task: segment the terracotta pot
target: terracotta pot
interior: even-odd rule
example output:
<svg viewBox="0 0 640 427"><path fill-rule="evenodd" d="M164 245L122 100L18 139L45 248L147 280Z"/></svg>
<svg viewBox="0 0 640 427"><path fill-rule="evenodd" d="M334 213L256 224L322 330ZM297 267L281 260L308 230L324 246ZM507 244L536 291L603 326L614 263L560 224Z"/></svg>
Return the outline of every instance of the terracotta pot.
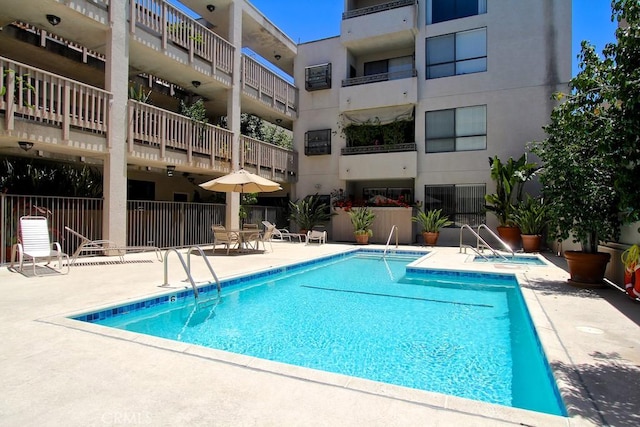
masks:
<svg viewBox="0 0 640 427"><path fill-rule="evenodd" d="M426 246L435 246L437 242L439 236L439 232L423 232L422 234Z"/></svg>
<svg viewBox="0 0 640 427"><path fill-rule="evenodd" d="M368 245L369 235L365 233L366 234L354 234L356 241L356 243L362 245Z"/></svg>
<svg viewBox="0 0 640 427"><path fill-rule="evenodd" d="M569 283L573 285L584 287L604 287L603 280L606 268L611 256L609 253L586 253L578 251L565 251L564 256L567 261L570 275Z"/></svg>
<svg viewBox="0 0 640 427"><path fill-rule="evenodd" d="M513 249L518 249L520 246L521 236L521 232L519 227L505 226L498 226L497 229L499 237Z"/></svg>
<svg viewBox="0 0 640 427"><path fill-rule="evenodd" d="M523 250L526 252L539 252L541 247L542 239L542 235L527 235L523 234L521 235Z"/></svg>

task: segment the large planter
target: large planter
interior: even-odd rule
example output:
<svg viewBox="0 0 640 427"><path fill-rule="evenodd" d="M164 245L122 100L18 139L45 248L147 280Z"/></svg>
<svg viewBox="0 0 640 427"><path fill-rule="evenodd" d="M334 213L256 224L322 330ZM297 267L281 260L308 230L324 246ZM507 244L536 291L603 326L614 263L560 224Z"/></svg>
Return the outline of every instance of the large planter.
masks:
<svg viewBox="0 0 640 427"><path fill-rule="evenodd" d="M567 261L570 276L569 283L576 286L585 287L604 287L603 280L605 273L606 267L611 257L610 253L586 253L578 251L565 251L564 256Z"/></svg>
<svg viewBox="0 0 640 427"><path fill-rule="evenodd" d="M365 233L363 234L354 234L356 241L357 244L363 245L367 245L369 241L369 235Z"/></svg>
<svg viewBox="0 0 640 427"><path fill-rule="evenodd" d="M422 234L426 246L436 246L439 235L439 232L423 232Z"/></svg>
<svg viewBox="0 0 640 427"><path fill-rule="evenodd" d="M520 246L521 236L521 232L519 227L507 226L498 226L497 229L499 237L513 249L518 249Z"/></svg>
<svg viewBox="0 0 640 427"><path fill-rule="evenodd" d="M524 251L529 253L534 252L539 252L541 247L542 239L542 235L528 235L522 234L521 236L522 242L522 246Z"/></svg>

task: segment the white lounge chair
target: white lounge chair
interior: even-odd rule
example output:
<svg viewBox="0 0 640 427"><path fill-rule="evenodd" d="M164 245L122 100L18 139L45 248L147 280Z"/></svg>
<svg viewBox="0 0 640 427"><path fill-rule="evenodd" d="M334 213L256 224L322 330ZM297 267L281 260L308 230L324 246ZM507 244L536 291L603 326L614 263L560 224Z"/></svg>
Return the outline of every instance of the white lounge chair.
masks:
<svg viewBox="0 0 640 427"><path fill-rule="evenodd" d="M307 232L306 241L307 244L314 241L319 242L317 243L322 244L326 243L327 233L326 231L314 230L310 230Z"/></svg>
<svg viewBox="0 0 640 427"><path fill-rule="evenodd" d="M306 240L306 234L290 233L288 229L282 228L278 229L275 225L266 220L262 221L263 225L268 229L269 227L273 227L272 239L283 240L288 239L286 240L291 241L292 237L297 238L299 242L303 242L302 241L303 236Z"/></svg>
<svg viewBox="0 0 640 427"><path fill-rule="evenodd" d="M159 248L154 246L119 246L109 240L92 240L67 226L65 226L65 230L74 236L80 239L80 244L71 257L71 264L75 263L78 257L83 253L98 254L108 255L108 252L115 252L119 257L121 262L124 262L124 255L129 251L155 251L156 256L159 261L163 260L161 252Z"/></svg>
<svg viewBox="0 0 640 427"><path fill-rule="evenodd" d="M47 218L40 216L24 216L20 218L20 241L17 246L18 253L19 271L23 272L23 264L26 259L31 259L33 267L33 272L35 276L39 276L36 270L36 262L40 259L46 259L48 266L53 259L57 259L58 265L57 270L63 272L63 258L66 258L66 270L63 274L69 273L69 258L67 254L62 252L61 245L57 242L51 242Z"/></svg>

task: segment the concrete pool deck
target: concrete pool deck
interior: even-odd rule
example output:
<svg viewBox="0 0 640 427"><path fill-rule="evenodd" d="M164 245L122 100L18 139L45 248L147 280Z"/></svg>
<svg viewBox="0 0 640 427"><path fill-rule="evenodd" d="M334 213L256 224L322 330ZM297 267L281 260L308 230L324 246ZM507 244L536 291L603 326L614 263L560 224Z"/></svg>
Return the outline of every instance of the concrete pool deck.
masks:
<svg viewBox="0 0 640 427"><path fill-rule="evenodd" d="M563 259L547 253L548 267L473 263L470 254L460 254L458 248L436 247L419 266L516 274L570 415L564 418L307 369L70 320L67 316L168 292L163 286L163 265L151 254L128 254L125 263L117 263L117 257L81 259L68 275L50 274L44 277L31 277L30 270L22 274L0 266L0 360L0 425L14 426L51 425L80 426L92 425L341 426L392 426L437 425L492 426L526 425L537 426L640 425L640 306L615 289L579 289L567 285ZM300 243L273 242L273 252L225 256L206 247L208 258L221 279L356 248L348 244L305 245ZM184 288L184 272L175 253L169 255L169 283ZM211 278L205 265L194 256L192 260L193 277L200 281ZM406 246L399 249L425 249Z"/></svg>

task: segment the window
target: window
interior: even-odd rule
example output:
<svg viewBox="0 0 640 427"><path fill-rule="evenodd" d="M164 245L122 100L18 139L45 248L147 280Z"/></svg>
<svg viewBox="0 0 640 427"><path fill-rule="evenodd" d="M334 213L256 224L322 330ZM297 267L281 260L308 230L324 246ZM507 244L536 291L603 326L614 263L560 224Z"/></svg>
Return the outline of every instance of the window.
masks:
<svg viewBox="0 0 640 427"><path fill-rule="evenodd" d="M426 128L426 153L462 151L469 151L486 149L486 105L461 108L426 112L425 124Z"/></svg>
<svg viewBox="0 0 640 427"><path fill-rule="evenodd" d="M427 5L427 24L434 24L440 22L482 14L486 13L487 9L487 0L428 0Z"/></svg>
<svg viewBox="0 0 640 427"><path fill-rule="evenodd" d="M465 224L475 227L486 222L485 204L486 184L459 184L457 185L445 185L425 186L424 207L425 211L432 209L442 209L443 213L453 221L455 226L460 227Z"/></svg>
<svg viewBox="0 0 640 427"><path fill-rule="evenodd" d="M427 79L482 72L487 70L486 28L481 28L472 30L451 34L428 38L426 43L427 73Z"/></svg>
<svg viewBox="0 0 640 427"><path fill-rule="evenodd" d="M331 63L326 63L328 64L324 64L305 68L305 89L308 91L312 91L331 88Z"/></svg>
<svg viewBox="0 0 640 427"><path fill-rule="evenodd" d="M388 73L388 79L391 80L399 78L406 78L413 75L414 65L414 60L413 56L405 56L384 60L373 61L364 63L364 76L368 76Z"/></svg>
<svg viewBox="0 0 640 427"><path fill-rule="evenodd" d="M305 133L305 155L309 156L316 155L322 155L331 154L331 129L326 129L320 130L309 131Z"/></svg>

